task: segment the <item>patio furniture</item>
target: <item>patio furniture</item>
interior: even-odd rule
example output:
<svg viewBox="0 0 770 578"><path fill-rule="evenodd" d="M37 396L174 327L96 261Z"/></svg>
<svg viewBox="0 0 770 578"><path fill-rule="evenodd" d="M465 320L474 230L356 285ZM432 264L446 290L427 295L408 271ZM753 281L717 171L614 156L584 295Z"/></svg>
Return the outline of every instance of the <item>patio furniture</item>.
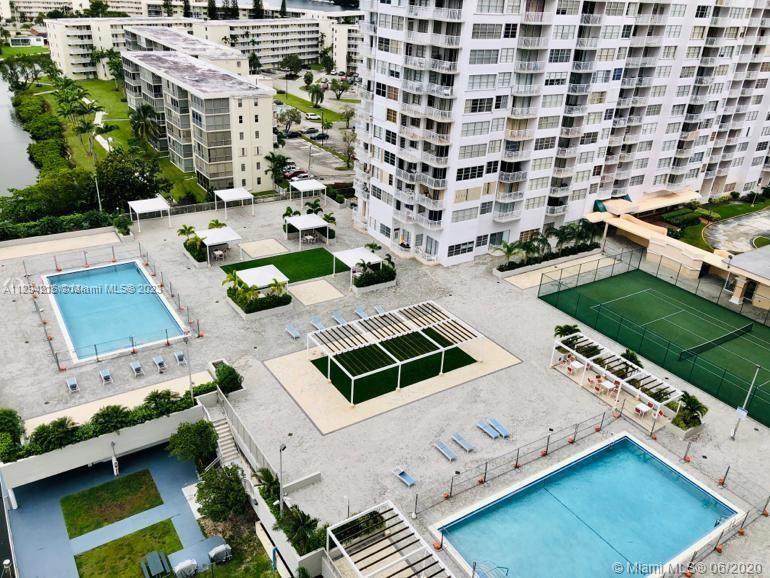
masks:
<svg viewBox="0 0 770 578"><path fill-rule="evenodd" d="M69 393L72 393L79 392L79 388L78 384L77 379L76 377L69 377L66 379L66 383Z"/></svg>
<svg viewBox="0 0 770 578"><path fill-rule="evenodd" d="M504 438L510 438L510 433L497 419L493 418L488 418L487 421L491 427L495 430Z"/></svg>
<svg viewBox="0 0 770 578"><path fill-rule="evenodd" d="M226 544L221 544L211 549L208 553L209 561L214 564L220 564L229 561L232 557L232 550L230 546Z"/></svg>
<svg viewBox="0 0 770 578"><path fill-rule="evenodd" d="M198 565L195 559L189 559L181 562L174 566L173 571L174 575L178 578L190 578L195 575L198 571Z"/></svg>
<svg viewBox="0 0 770 578"><path fill-rule="evenodd" d="M291 338L295 340L300 338L301 334L300 333L294 325L291 322L286 325L285 329L288 334L289 334Z"/></svg>
<svg viewBox="0 0 770 578"><path fill-rule="evenodd" d="M497 439L500 435L497 430L493 429L488 423L482 420L477 422L476 426L492 439Z"/></svg>
<svg viewBox="0 0 770 578"><path fill-rule="evenodd" d="M414 486L416 482L404 469L400 467L396 467L391 472L403 483L408 487Z"/></svg>
<svg viewBox="0 0 770 578"><path fill-rule="evenodd" d="M153 356L153 362L157 369L160 374L164 373L168 368L166 363L162 356Z"/></svg>
<svg viewBox="0 0 770 578"><path fill-rule="evenodd" d="M355 312L360 319L364 319L368 318L368 315L364 309L361 305L359 305L355 308Z"/></svg>
<svg viewBox="0 0 770 578"><path fill-rule="evenodd" d="M224 250L220 250L218 249L219 250L214 250L212 253L214 257L215 261L223 261L225 257L225 253Z"/></svg>
<svg viewBox="0 0 770 578"><path fill-rule="evenodd" d="M187 360L184 352L182 351L174 351L174 356L178 366L186 366L187 364Z"/></svg>
<svg viewBox="0 0 770 578"><path fill-rule="evenodd" d="M137 377L144 374L142 366L140 362L138 361L132 361L130 364L131 369L133 373L134 377Z"/></svg>
<svg viewBox="0 0 770 578"><path fill-rule="evenodd" d="M469 442L458 432L453 432L451 435L451 439L456 443L467 453L472 452L475 448L475 446Z"/></svg>
<svg viewBox="0 0 770 578"><path fill-rule="evenodd" d="M316 316L311 316L310 321L310 322L318 331L322 330L326 328L322 321L321 321L320 317Z"/></svg>
<svg viewBox="0 0 770 578"><path fill-rule="evenodd" d="M145 577L153 578L165 576L171 571L171 567L167 557L163 552L154 551L147 554L140 562L140 566Z"/></svg>
<svg viewBox="0 0 770 578"><path fill-rule="evenodd" d="M99 370L99 373L102 385L113 384L113 378L110 369L107 368Z"/></svg>
<svg viewBox="0 0 770 578"><path fill-rule="evenodd" d="M640 403L635 406L634 411L635 413L641 417L645 417L647 413L651 411L652 408L647 405L648 404L642 403Z"/></svg>
<svg viewBox="0 0 770 578"><path fill-rule="evenodd" d="M379 315L383 315L385 314L385 310L384 309L381 305L374 305L375 312Z"/></svg>
<svg viewBox="0 0 770 578"><path fill-rule="evenodd" d="M308 234L309 235L304 235L303 238L304 242L308 244L314 244L316 239L314 235Z"/></svg>
<svg viewBox="0 0 770 578"><path fill-rule="evenodd" d="M455 453L446 443L441 440L436 440L433 445L449 462L453 462L457 459L457 455Z"/></svg>
<svg viewBox="0 0 770 578"><path fill-rule="evenodd" d="M335 321L338 325L343 325L347 323L347 322L344 318L339 311L333 311L332 316Z"/></svg>

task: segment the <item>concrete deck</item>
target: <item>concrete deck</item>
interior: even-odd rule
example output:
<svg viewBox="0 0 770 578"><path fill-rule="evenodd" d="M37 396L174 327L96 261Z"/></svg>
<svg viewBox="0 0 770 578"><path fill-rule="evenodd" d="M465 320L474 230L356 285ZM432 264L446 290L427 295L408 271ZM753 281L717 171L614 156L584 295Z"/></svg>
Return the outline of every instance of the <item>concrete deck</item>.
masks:
<svg viewBox="0 0 770 578"><path fill-rule="evenodd" d="M92 235L85 235L59 239L52 241L42 241L8 246L0 248L0 261L16 259L66 251L72 251L105 245L116 244L120 243L120 240L116 233L111 232Z"/></svg>
<svg viewBox="0 0 770 578"><path fill-rule="evenodd" d="M327 281L322 279L320 280L312 281L296 284L289 285L289 292L295 297L304 305L313 305L336 299L343 297L343 293L333 286Z"/></svg>
<svg viewBox="0 0 770 578"><path fill-rule="evenodd" d="M240 248L243 250L245 254L254 259L285 253L289 251L286 247L275 239L264 239L264 240L245 242L240 244Z"/></svg>

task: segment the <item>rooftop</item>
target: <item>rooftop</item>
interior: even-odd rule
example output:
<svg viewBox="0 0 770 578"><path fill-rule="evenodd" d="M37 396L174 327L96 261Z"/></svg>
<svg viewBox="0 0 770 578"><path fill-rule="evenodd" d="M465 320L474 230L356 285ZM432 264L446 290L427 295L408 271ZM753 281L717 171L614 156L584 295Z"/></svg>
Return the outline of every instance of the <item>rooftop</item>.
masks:
<svg viewBox="0 0 770 578"><path fill-rule="evenodd" d="M123 52L123 57L144 67L149 69L156 74L179 85L190 93L206 96L248 96L255 97L272 95L272 91L258 86L242 77L189 55L173 51L152 51L148 52Z"/></svg>
<svg viewBox="0 0 770 578"><path fill-rule="evenodd" d="M137 23L146 24L179 23L186 22L193 23L198 19L181 17L156 17L134 16L128 17L87 18L73 18L47 19L44 21L47 26L59 24L80 25L87 25L98 22L121 24Z"/></svg>
<svg viewBox="0 0 770 578"><path fill-rule="evenodd" d="M176 28L151 26L132 26L125 29L166 47L172 50L177 50L193 56L202 56L208 59L245 59L244 54L239 50L218 44L211 41L196 37Z"/></svg>
<svg viewBox="0 0 770 578"><path fill-rule="evenodd" d="M731 261L731 265L769 280L770 278L770 245L736 255Z"/></svg>

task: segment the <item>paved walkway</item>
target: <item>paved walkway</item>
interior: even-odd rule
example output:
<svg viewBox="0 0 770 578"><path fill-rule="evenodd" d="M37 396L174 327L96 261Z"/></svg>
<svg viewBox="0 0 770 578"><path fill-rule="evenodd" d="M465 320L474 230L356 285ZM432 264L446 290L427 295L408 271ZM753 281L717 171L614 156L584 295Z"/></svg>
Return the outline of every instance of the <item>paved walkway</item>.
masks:
<svg viewBox="0 0 770 578"><path fill-rule="evenodd" d="M764 210L717 222L710 225L704 229L704 236L706 240L712 247L729 251L735 253L742 253L753 249L752 240L759 235L770 236L770 208Z"/></svg>
<svg viewBox="0 0 770 578"><path fill-rule="evenodd" d="M610 265L614 260L605 258L598 254L588 256L554 265L547 266L505 278L505 281L521 289L527 289L539 286L543 274L555 274L558 278L560 269L564 271L560 274L565 278L577 274L581 270L580 266L585 263L594 262L602 259L601 266ZM583 270L593 269L596 265L583 267Z"/></svg>

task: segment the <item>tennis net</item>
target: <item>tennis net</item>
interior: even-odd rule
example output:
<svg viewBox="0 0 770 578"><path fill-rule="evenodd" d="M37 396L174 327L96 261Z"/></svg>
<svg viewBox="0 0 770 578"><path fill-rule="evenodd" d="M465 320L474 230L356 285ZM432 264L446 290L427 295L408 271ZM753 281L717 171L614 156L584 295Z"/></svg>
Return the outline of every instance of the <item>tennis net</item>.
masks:
<svg viewBox="0 0 770 578"><path fill-rule="evenodd" d="M727 333L721 336L698 345L684 350L679 355L679 360L682 361L696 356L704 352L719 346L727 342L742 336L752 331L754 324L750 322L749 324Z"/></svg>

